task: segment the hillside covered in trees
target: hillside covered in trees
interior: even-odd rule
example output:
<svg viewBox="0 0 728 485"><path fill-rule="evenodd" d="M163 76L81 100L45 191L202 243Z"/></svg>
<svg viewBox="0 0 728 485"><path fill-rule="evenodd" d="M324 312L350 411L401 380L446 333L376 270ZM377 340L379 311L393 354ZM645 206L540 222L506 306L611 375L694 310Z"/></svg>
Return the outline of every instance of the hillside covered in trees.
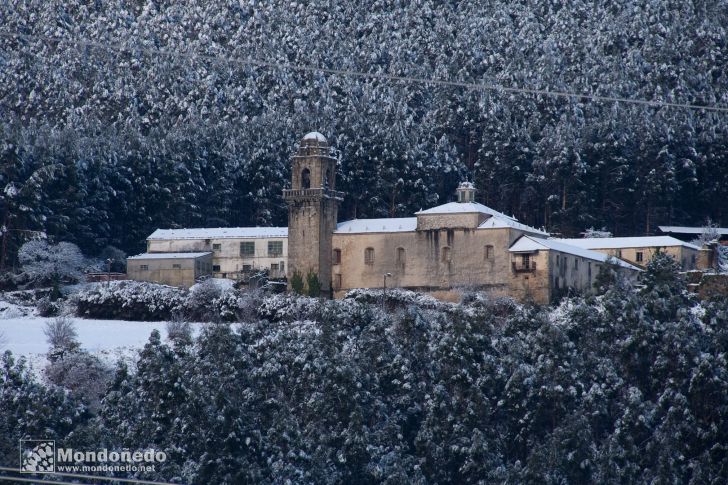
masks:
<svg viewBox="0 0 728 485"><path fill-rule="evenodd" d="M300 136L313 129L323 132L340 155L341 189L348 192L340 217L401 216L451 198L456 183L466 176L477 183L479 201L536 226L571 236L590 226L605 227L616 235L652 234L659 223L701 224L707 217L728 226L728 113L481 90L317 72L309 67L703 105L728 106L728 10L724 1L579 0L567 2L515 1L245 1L79 1L9 0L0 8L0 213L7 265L29 230L79 244L85 253L96 254L109 244L131 253L142 249L144 238L157 227L285 225L286 211L280 192L287 184L289 158ZM276 64L272 67L242 61L248 59Z"/></svg>
<svg viewBox="0 0 728 485"><path fill-rule="evenodd" d="M0 361L0 462L9 464L18 459L17 439L38 435L74 449L164 449L169 459L144 478L181 483L417 483L517 483L550 484L586 483L725 484L728 477L728 376L726 363L728 307L724 300L700 303L689 294L673 259L663 255L649 263L639 290L617 280L602 296L567 299L557 308L522 306L510 301L472 293L459 304L445 303L402 290L389 292L384 306L381 291L357 291L340 301L241 292L238 323L210 323L194 339L179 321L168 326L169 342L156 329L132 366L105 367L56 324L44 383L35 379L25 363L7 353ZM199 300L201 310L209 308L209 299Z"/></svg>

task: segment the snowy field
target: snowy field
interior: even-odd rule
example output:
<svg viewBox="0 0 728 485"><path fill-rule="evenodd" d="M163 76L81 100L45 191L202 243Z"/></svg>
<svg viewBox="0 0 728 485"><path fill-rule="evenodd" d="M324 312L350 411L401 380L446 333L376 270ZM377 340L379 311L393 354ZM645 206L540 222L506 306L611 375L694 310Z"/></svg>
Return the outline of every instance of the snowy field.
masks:
<svg viewBox="0 0 728 485"><path fill-rule="evenodd" d="M143 347L153 329L158 329L163 338L166 338L166 322L146 322L111 320L97 320L73 318L81 347L113 366L120 358L132 365L136 360L137 352ZM3 337L0 347L1 352L9 350L16 356L25 356L37 374L45 365L48 346L43 330L46 323L54 318L43 318L35 316L11 316L0 320L0 333ZM200 325L194 325L195 331Z"/></svg>

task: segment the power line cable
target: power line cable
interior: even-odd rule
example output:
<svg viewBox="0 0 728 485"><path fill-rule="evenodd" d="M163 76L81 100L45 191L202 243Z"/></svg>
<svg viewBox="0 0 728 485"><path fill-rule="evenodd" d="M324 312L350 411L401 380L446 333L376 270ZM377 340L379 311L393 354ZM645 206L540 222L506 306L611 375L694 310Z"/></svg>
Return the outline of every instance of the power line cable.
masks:
<svg viewBox="0 0 728 485"><path fill-rule="evenodd" d="M537 95L571 99L587 99L593 101L639 105L657 108L672 108L724 113L728 113L728 107L703 105L662 101L657 101L611 96L588 94L532 88L527 88L453 80L448 80L411 76L407 76L342 69L296 63L281 63L251 58L222 58L218 56L193 52L173 52L145 47L127 47L117 44L108 44L82 39L72 39L63 37L5 32L1 32L0 37L51 42L68 42L76 45L120 52L143 52L149 56L160 55L170 57L180 57L192 59L202 59L219 63L233 63L250 66L287 70L329 74L338 76L365 79L373 79L460 88L479 91L495 91L516 94Z"/></svg>

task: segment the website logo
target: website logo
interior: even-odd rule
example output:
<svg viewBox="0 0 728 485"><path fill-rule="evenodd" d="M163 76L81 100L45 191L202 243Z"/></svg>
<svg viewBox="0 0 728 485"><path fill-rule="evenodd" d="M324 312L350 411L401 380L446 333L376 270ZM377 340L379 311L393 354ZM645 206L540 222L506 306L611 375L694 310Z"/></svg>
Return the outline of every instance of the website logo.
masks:
<svg viewBox="0 0 728 485"><path fill-rule="evenodd" d="M20 440L20 462L21 464L20 471L28 473L48 472L52 473L55 472L55 441L51 440Z"/></svg>

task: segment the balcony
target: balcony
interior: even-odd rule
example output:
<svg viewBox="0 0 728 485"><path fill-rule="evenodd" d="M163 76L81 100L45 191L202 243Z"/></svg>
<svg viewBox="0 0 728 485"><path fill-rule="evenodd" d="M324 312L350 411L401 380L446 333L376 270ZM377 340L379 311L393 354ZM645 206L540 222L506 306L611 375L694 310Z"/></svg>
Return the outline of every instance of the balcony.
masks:
<svg viewBox="0 0 728 485"><path fill-rule="evenodd" d="M310 188L308 189L284 189L283 193L285 200L295 199L307 199L322 198L322 197L335 199L339 200L343 200L345 193L325 188Z"/></svg>
<svg viewBox="0 0 728 485"><path fill-rule="evenodd" d="M526 263L522 262L520 263L513 261L512 264L512 271L515 273L526 273L535 272L537 267L536 265L536 261L531 261L530 264L527 261Z"/></svg>

